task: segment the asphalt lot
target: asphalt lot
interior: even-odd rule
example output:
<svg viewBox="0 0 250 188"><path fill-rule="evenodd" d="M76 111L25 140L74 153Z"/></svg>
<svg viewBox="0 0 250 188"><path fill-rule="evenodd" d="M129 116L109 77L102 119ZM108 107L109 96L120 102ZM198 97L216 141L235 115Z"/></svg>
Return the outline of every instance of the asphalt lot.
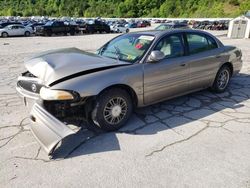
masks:
<svg viewBox="0 0 250 188"><path fill-rule="evenodd" d="M213 32L227 45L235 45L242 49L244 65L240 74L233 78L227 91L222 94L214 94L206 90L154 105L145 108L137 109L127 126L117 132L111 133L96 133L83 129L76 135L64 141L56 153L54 159L50 160L47 155L41 148L29 130L28 116L30 107L25 107L20 97L16 94L15 87L17 76L25 70L23 64L24 60L36 53L52 49L74 47L89 51L93 51L118 34L102 34L61 37L32 37L28 38L20 37L4 39L0 37L0 114L0 187L145 187L239 187L250 188L250 39L229 39L224 36L225 32Z"/></svg>

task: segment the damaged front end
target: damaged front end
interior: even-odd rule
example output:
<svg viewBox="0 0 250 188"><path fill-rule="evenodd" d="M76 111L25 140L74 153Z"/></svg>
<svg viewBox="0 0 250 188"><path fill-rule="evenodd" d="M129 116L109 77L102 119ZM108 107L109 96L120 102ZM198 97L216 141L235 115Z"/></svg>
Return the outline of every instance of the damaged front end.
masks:
<svg viewBox="0 0 250 188"><path fill-rule="evenodd" d="M32 108L30 118L32 123L30 127L33 134L38 141L49 155L51 155L60 141L71 134L75 134L78 130L75 126L79 126L86 120L85 116L86 112L82 102L80 103L63 102L57 101L37 101Z"/></svg>
<svg viewBox="0 0 250 188"><path fill-rule="evenodd" d="M31 123L30 128L34 136L49 155L51 155L60 141L68 136L76 133L83 122L87 120L87 116L88 112L86 110L88 106L86 103L90 104L90 98L81 98L75 91L54 90L47 88L33 75L27 72L18 78L17 87L17 91L25 98L30 98L35 100L35 103L32 108L30 115Z"/></svg>

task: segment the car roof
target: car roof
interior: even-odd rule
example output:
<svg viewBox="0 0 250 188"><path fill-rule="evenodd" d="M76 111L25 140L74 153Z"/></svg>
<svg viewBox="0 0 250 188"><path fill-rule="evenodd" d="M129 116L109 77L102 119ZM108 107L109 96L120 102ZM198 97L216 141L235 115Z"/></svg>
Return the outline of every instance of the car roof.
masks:
<svg viewBox="0 0 250 188"><path fill-rule="evenodd" d="M185 32L188 33L190 32L200 34L205 34L210 36L214 36L209 33L205 31L200 30L188 29L171 29L167 30L150 30L144 31L130 32L133 33L148 35L152 35L156 37L160 37L165 35L168 34L181 33Z"/></svg>
<svg viewBox="0 0 250 188"><path fill-rule="evenodd" d="M8 25L8 27L11 26L24 26L21 24L10 24L12 25Z"/></svg>
<svg viewBox="0 0 250 188"><path fill-rule="evenodd" d="M168 30L155 30L141 31L128 33L130 34L135 33L133 34L150 35L155 36L155 37L157 40L162 37L168 34L183 33L189 33L204 34L211 37L212 38L218 42L216 43L220 46L223 46L222 42L216 37L210 33L205 31L200 30L188 29L172 29Z"/></svg>

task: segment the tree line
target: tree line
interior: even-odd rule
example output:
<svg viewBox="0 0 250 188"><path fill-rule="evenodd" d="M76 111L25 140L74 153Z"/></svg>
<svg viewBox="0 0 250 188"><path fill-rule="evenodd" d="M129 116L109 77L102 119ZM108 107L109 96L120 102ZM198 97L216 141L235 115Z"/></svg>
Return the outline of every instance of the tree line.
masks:
<svg viewBox="0 0 250 188"><path fill-rule="evenodd" d="M128 18L145 17L233 17L243 13L250 9L250 0L0 0L0 16L51 16L90 17L124 17Z"/></svg>

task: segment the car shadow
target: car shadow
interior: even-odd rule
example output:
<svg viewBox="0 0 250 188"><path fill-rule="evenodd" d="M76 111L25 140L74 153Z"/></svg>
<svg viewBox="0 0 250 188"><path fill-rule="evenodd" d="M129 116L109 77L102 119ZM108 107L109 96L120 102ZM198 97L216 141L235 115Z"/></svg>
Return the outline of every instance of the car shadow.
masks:
<svg viewBox="0 0 250 188"><path fill-rule="evenodd" d="M203 119L209 116L226 109L236 110L244 105L241 103L250 99L250 75L241 73L232 79L228 88L224 93L218 94L213 93L208 90L204 90L174 99L162 102L157 104L142 108L136 109L134 114L125 127L118 131L106 133L96 129L90 131L84 126L75 134L65 138L55 150L51 159L68 158L96 153L120 150L120 145L118 137L117 139L117 134L144 135L151 135L159 133L159 132L169 130L197 120ZM165 122L164 126L154 126L158 124L162 124Z"/></svg>

